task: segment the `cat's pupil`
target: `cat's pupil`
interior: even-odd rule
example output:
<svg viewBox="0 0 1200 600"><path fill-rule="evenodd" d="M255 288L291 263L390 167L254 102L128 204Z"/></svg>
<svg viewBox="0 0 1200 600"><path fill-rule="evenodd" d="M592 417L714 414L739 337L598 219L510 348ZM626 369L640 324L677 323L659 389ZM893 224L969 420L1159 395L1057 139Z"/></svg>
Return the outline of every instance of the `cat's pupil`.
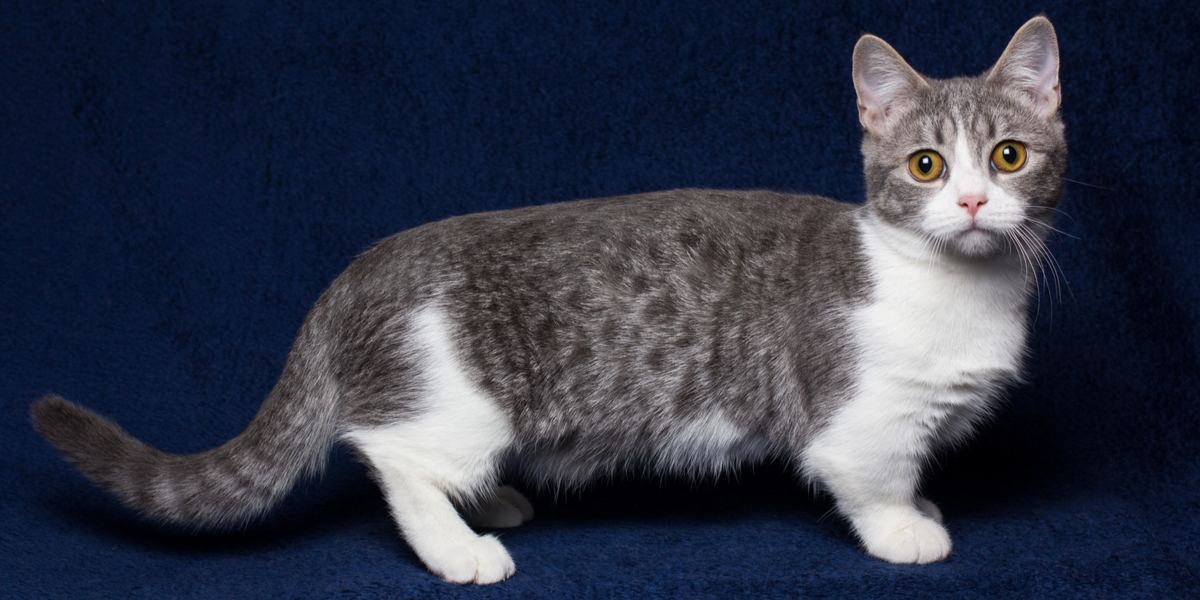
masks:
<svg viewBox="0 0 1200 600"><path fill-rule="evenodd" d="M1010 164L1015 164L1017 157L1016 149L1011 146L1005 146L1001 152L1002 157L1004 161Z"/></svg>
<svg viewBox="0 0 1200 600"><path fill-rule="evenodd" d="M918 161L918 169L923 173L929 173L932 168L932 159L927 156L921 156Z"/></svg>

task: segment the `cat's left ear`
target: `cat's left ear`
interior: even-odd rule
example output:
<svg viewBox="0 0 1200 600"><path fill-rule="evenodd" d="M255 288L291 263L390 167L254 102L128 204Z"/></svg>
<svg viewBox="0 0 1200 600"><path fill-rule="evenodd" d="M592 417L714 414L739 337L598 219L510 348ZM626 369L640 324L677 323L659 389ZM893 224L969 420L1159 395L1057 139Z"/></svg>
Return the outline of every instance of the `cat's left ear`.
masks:
<svg viewBox="0 0 1200 600"><path fill-rule="evenodd" d="M929 86L925 79L918 73L885 41L875 36L867 34L860 37L853 51L852 64L852 77L857 96L860 123L868 131L877 135L886 135L904 111L914 103L918 94Z"/></svg>
<svg viewBox="0 0 1200 600"><path fill-rule="evenodd" d="M1055 30L1050 21L1045 16L1038 16L1029 20L1018 30L997 62L988 73L987 80L1018 90L1030 103L1036 114L1045 119L1052 117L1057 111L1062 101L1059 80L1059 52Z"/></svg>

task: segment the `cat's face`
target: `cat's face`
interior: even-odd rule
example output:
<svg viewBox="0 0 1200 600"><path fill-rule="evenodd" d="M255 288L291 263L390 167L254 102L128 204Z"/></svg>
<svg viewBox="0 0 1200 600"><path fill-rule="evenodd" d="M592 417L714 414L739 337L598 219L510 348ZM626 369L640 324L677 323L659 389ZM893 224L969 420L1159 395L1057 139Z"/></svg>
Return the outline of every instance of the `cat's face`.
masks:
<svg viewBox="0 0 1200 600"><path fill-rule="evenodd" d="M1022 236L1043 236L1058 200L1066 157L1066 147L1059 110L1058 51L1053 27L1047 19L1038 16L1021 27L996 65L980 77L935 81L919 75L888 45L877 37L863 36L854 50L854 78L864 132L863 150L868 206L878 218L924 237L930 247L972 257L1019 251Z"/></svg>

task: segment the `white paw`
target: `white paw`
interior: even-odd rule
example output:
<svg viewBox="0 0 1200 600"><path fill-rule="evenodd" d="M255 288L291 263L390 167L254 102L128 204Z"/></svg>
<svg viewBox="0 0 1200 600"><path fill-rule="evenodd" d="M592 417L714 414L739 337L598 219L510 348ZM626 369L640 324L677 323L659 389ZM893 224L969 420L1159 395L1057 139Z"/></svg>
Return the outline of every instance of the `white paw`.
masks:
<svg viewBox="0 0 1200 600"><path fill-rule="evenodd" d="M918 497L915 502L917 509L926 516L940 523L944 522L942 513L937 505L931 501L923 497Z"/></svg>
<svg viewBox="0 0 1200 600"><path fill-rule="evenodd" d="M944 527L933 519L909 507L889 507L855 520L856 527L868 553L878 558L897 564L924 564L942 560L949 555L952 545L949 535Z"/></svg>
<svg viewBox="0 0 1200 600"><path fill-rule="evenodd" d="M533 517L533 508L526 498L510 486L503 486L497 489L495 496L484 500L477 506L471 507L466 510L465 518L474 528L509 528L519 526Z"/></svg>
<svg viewBox="0 0 1200 600"><path fill-rule="evenodd" d="M492 584L506 579L515 573L515 564L505 548L494 536L480 536L466 544L448 548L431 557L422 557L429 570L448 582L463 584L471 583L480 584Z"/></svg>

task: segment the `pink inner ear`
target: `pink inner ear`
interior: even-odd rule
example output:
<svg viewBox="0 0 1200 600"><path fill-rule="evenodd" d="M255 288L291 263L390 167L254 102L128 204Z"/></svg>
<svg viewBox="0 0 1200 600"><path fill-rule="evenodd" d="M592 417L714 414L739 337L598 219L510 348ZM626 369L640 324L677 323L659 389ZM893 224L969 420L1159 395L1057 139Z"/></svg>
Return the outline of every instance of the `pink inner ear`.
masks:
<svg viewBox="0 0 1200 600"><path fill-rule="evenodd" d="M869 105L861 103L858 105L860 121L870 129L881 130L885 128L888 117L891 111L891 105L886 103L880 103L876 100L871 100Z"/></svg>
<svg viewBox="0 0 1200 600"><path fill-rule="evenodd" d="M871 70L862 77L858 91L860 98L860 104L868 111L874 113L879 111L886 101L880 92L882 87L878 73L873 67Z"/></svg>
<svg viewBox="0 0 1200 600"><path fill-rule="evenodd" d="M1049 49L1043 49L1044 56L1040 68L1032 82L1031 94L1039 114L1045 117L1052 115L1058 108L1061 97L1058 76L1057 59Z"/></svg>
<svg viewBox="0 0 1200 600"><path fill-rule="evenodd" d="M853 59L854 65L854 83L858 98L860 122L868 129L881 133L886 130L897 109L910 101L917 89L924 85L924 79L905 62L901 56L885 42L872 36L864 36L856 46Z"/></svg>
<svg viewBox="0 0 1200 600"><path fill-rule="evenodd" d="M1052 30L1037 29L1021 32L993 70L993 75L998 76L1009 85L1022 90L1030 99L1039 115L1047 117L1057 111L1061 97L1059 88L1057 47Z"/></svg>
<svg viewBox="0 0 1200 600"><path fill-rule="evenodd" d="M872 127L880 129L885 126L895 105L903 95L910 92L911 82L907 80L906 74L898 70L890 70L885 66L874 66L863 76L859 90L860 100L859 108L860 118Z"/></svg>
<svg viewBox="0 0 1200 600"><path fill-rule="evenodd" d="M1049 47L1049 43L1044 43L1045 45L1038 49L1042 55L1042 60L1037 71L1038 75L1035 82L1035 88L1043 97L1048 93L1058 88L1058 61L1055 52Z"/></svg>

